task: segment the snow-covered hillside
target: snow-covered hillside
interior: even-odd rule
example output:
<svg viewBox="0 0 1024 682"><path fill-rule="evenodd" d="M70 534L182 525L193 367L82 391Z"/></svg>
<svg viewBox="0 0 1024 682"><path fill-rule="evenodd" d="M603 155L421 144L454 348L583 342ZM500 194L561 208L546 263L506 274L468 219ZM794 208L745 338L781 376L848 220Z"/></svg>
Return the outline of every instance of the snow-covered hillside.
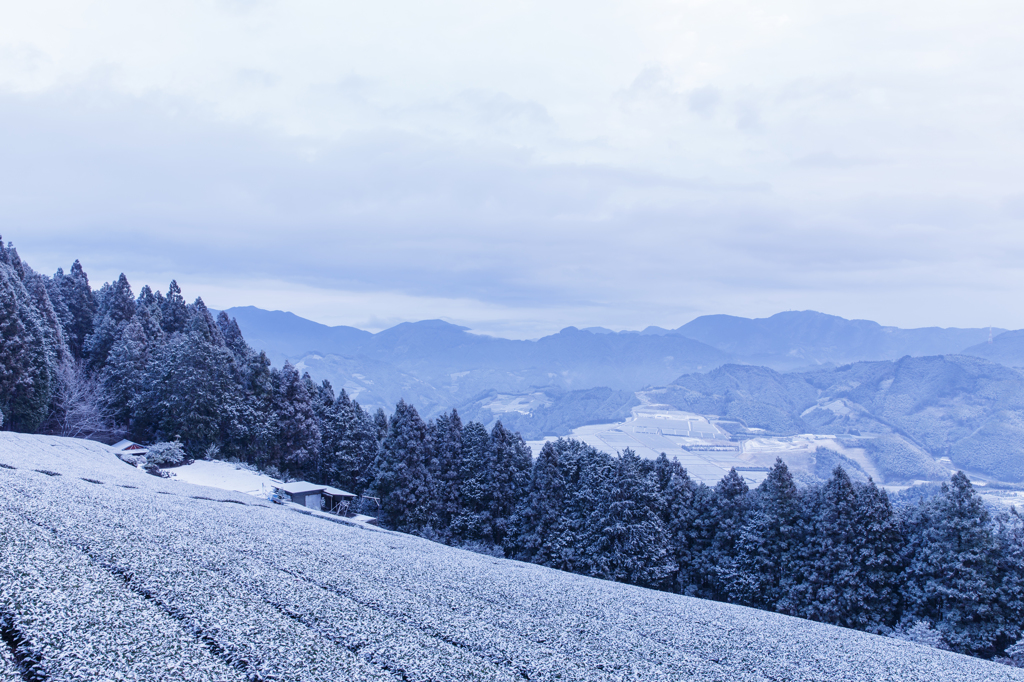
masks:
<svg viewBox="0 0 1024 682"><path fill-rule="evenodd" d="M1024 671L912 644L764 612L621 585L452 549L413 537L339 523L242 494L152 477L119 461L102 445L78 440L0 433L0 617L6 642L0 656L0 680L20 680L12 653L24 662L36 660L49 679L242 680L754 680L965 680L1024 680Z"/></svg>
<svg viewBox="0 0 1024 682"><path fill-rule="evenodd" d="M232 464L224 461L212 461L198 460L193 463L172 468L167 470L173 480L225 490L244 493L264 499L272 492L274 485L282 482L241 465Z"/></svg>

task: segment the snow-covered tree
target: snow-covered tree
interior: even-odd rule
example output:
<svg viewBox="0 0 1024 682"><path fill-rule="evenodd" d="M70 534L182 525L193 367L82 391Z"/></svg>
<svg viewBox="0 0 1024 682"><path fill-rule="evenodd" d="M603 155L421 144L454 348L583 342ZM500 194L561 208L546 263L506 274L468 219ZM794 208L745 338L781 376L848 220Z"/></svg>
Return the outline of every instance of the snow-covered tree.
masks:
<svg viewBox="0 0 1024 682"><path fill-rule="evenodd" d="M943 484L941 493L931 498L911 521L910 544L911 555L906 577L907 608L905 618L931 623L951 649L966 653L995 653L1007 629L1006 617L999 602L997 543L989 512L965 474L958 471L948 484Z"/></svg>
<svg viewBox="0 0 1024 682"><path fill-rule="evenodd" d="M499 420L493 428L488 438L489 462L487 467L488 513L491 520L490 539L496 546L504 546L510 534L512 519L521 500L525 495L529 484L532 461L532 452L520 435L508 431Z"/></svg>
<svg viewBox="0 0 1024 682"><path fill-rule="evenodd" d="M432 486L428 470L429 450L426 425L413 407L402 400L397 405L394 413L389 421L388 431L374 465L375 473L372 489L381 502L381 522L388 528L405 531L416 531L425 527L430 521L430 513L433 505Z"/></svg>
<svg viewBox="0 0 1024 682"><path fill-rule="evenodd" d="M794 552L799 541L799 529L800 502L796 485L786 464L778 458L768 475L751 496L752 506L735 547L733 558L722 568L723 583L730 601L756 607L774 609L786 593L794 578Z"/></svg>
<svg viewBox="0 0 1024 682"><path fill-rule="evenodd" d="M674 568L672 558L667 549L666 530L658 510L660 502L656 483L653 478L645 475L639 459L633 450L627 448L616 458L612 472L591 522L593 529L592 541L588 552L593 559L591 575L621 582L656 588L665 586Z"/></svg>
<svg viewBox="0 0 1024 682"><path fill-rule="evenodd" d="M435 529L443 540L450 542L453 520L459 518L463 511L460 478L462 466L463 438L463 426L457 411L453 409L450 413L443 413L430 423L430 439L432 446L432 453L428 469L434 484L434 507L433 514Z"/></svg>
<svg viewBox="0 0 1024 682"><path fill-rule="evenodd" d="M554 442L545 442L533 466L529 485L516 517L516 533L512 547L513 556L521 560L546 565L554 565L565 550L561 543L565 540L566 473L564 462L565 453L571 446L569 441L561 439Z"/></svg>
<svg viewBox="0 0 1024 682"><path fill-rule="evenodd" d="M138 319L133 319L122 331L109 353L108 360L101 373L107 410L116 423L128 428L132 420L132 406L145 389L144 376L149 357L149 339Z"/></svg>
<svg viewBox="0 0 1024 682"><path fill-rule="evenodd" d="M313 460L321 445L321 434L313 404L314 396L309 392L311 382L304 381L297 371L290 363L286 363L280 373L280 381L274 406L279 426L279 437L280 467L299 476L306 474L312 469Z"/></svg>
<svg viewBox="0 0 1024 682"><path fill-rule="evenodd" d="M33 296L26 287L26 269L12 244L5 247L0 242L0 410L4 415L4 429L34 433L39 428L50 411L51 397L59 356L54 345L55 340L44 316L37 307ZM33 292L49 301L45 289Z"/></svg>
<svg viewBox="0 0 1024 682"><path fill-rule="evenodd" d="M185 300L182 295L181 290L176 280L172 280L168 288L167 294L161 305L161 323L165 331L169 334L184 331L189 317Z"/></svg>
<svg viewBox="0 0 1024 682"><path fill-rule="evenodd" d="M94 318L93 331L85 340L84 353L88 358L92 369L98 371L106 364L109 352L134 314L136 305L134 296L126 276L122 273L114 284L105 283L97 299L97 310Z"/></svg>

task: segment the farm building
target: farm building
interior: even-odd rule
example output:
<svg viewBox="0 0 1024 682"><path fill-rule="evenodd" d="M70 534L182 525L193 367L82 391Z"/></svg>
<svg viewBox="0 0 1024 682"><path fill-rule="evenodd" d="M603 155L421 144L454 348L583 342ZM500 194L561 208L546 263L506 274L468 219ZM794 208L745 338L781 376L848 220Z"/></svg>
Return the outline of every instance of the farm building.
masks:
<svg viewBox="0 0 1024 682"><path fill-rule="evenodd" d="M291 502L312 509L321 510L355 519L367 523L376 524L375 518L355 513L353 505L357 495L329 486L320 485L304 481L300 481L274 485L274 489L277 494Z"/></svg>
<svg viewBox="0 0 1024 682"><path fill-rule="evenodd" d="M319 510L323 508L322 496L327 486L318 485L304 481L297 481L288 483L280 484L275 486L275 490L287 497L292 502L313 509Z"/></svg>

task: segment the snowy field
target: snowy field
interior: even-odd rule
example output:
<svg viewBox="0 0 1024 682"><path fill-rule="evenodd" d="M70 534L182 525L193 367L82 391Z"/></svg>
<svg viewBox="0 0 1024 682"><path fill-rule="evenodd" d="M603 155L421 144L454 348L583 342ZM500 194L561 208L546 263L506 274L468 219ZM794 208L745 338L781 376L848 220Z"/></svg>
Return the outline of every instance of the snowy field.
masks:
<svg viewBox="0 0 1024 682"><path fill-rule="evenodd" d="M569 437L586 443L601 451L614 455L629 447L641 457L655 459L662 453L679 460L693 479L712 486L718 483L734 466L752 488L761 483L777 457L781 457L793 471L807 471L814 462L813 453L818 446L830 448L857 460L868 473L878 478L874 466L861 450L847 450L832 437L809 434L780 438L758 438L745 441L731 441L730 436L706 416L654 405L643 405L633 408L631 418L619 423L583 426L573 430ZM528 442L536 456L545 442L554 438Z"/></svg>
<svg viewBox="0 0 1024 682"><path fill-rule="evenodd" d="M249 494L266 500L272 491L273 486L282 482L268 476L225 461L212 461L196 460L193 464L167 469L172 479L182 482Z"/></svg>
<svg viewBox="0 0 1024 682"><path fill-rule="evenodd" d="M445 680L774 680L953 681L1024 680L1024 671L913 644L744 608L656 592L456 550L408 536L333 522L325 517L265 503L249 495L153 477L118 461L104 446L83 441L0 433L0 619L20 661L36 660L49 680ZM11 648L0 646L0 680L19 680Z"/></svg>

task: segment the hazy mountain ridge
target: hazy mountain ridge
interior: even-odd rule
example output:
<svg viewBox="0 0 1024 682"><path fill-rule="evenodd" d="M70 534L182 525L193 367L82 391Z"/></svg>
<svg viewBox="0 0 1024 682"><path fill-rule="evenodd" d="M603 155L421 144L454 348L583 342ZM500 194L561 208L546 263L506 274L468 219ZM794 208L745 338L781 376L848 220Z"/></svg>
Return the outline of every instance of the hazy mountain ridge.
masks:
<svg viewBox="0 0 1024 682"><path fill-rule="evenodd" d="M778 371L868 360L893 360L904 355L929 355L958 352L988 339L989 329L899 329L864 320L851 320L810 311L781 313L761 320L722 315L703 316L672 331L652 326L640 332L617 332L599 327L582 330L572 327L534 341L511 340L473 334L465 328L438 320L404 323L375 334L349 327L328 327L290 314L249 307L228 309L254 347L262 348L275 363L295 362L317 379L328 379L336 389L344 387L365 405L390 409L401 398L414 401L429 415L454 407L477 410L477 398L489 392L524 394L546 390L552 399L568 392L603 387L618 391L635 391L648 386L664 386L682 374L708 371L729 363L766 366Z"/></svg>
<svg viewBox="0 0 1024 682"><path fill-rule="evenodd" d="M929 328L905 329L884 326L869 320L853 320L811 311L792 311L777 314L767 318L752 319L723 315L713 315L700 317L680 327L676 332L747 360L744 364L761 364L779 369L826 363L843 364L865 360L897 359L906 355L919 356L959 353L970 347L988 341L990 329ZM992 329L991 333L1000 334L1006 330Z"/></svg>
<svg viewBox="0 0 1024 682"><path fill-rule="evenodd" d="M415 402L427 415L464 405L488 391L515 394L547 389L557 396L572 390L607 387L611 389L633 391L644 386L664 384L683 373L706 370L731 360L729 355L681 335L645 335L595 334L568 327L559 333L534 341L510 340L471 334L464 328L437 320L401 324L373 335L346 327L327 327L283 313L271 313L253 308L234 308L224 312L236 319L245 334L251 327L255 345L277 362L288 360L306 370L316 379L328 379L337 390L345 386L363 404L391 409L401 397ZM308 347L298 351L308 330ZM272 335L280 329L280 340Z"/></svg>

